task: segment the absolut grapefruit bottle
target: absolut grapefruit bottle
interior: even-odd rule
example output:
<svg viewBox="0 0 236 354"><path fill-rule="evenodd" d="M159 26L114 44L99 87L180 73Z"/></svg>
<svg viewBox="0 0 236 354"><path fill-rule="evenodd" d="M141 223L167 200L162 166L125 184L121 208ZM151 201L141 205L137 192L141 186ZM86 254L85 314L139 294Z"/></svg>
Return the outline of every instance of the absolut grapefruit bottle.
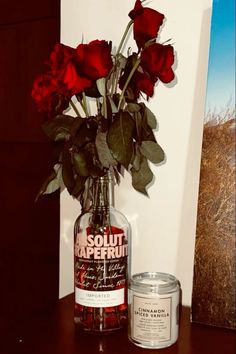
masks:
<svg viewBox="0 0 236 354"><path fill-rule="evenodd" d="M123 327L127 324L127 315L128 257L129 251L128 247L129 229L128 219L112 206L111 197L111 185L112 181L109 175L105 176L94 179L93 184L93 201L90 211L78 217L75 223L74 275L75 279L75 322L77 327L86 331L96 333L104 333L114 331Z"/></svg>

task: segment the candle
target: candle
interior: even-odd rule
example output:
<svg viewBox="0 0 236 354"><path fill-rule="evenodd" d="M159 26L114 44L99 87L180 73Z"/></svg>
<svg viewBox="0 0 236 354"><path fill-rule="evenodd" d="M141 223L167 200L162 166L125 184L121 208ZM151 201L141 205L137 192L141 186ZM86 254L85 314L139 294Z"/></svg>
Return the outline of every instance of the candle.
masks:
<svg viewBox="0 0 236 354"><path fill-rule="evenodd" d="M133 275L131 278L129 286L129 325L128 336L132 343L144 348L162 348L167 347L176 342L178 338L179 320L179 311L180 289L179 281L172 275L164 273L152 272L146 272Z"/></svg>

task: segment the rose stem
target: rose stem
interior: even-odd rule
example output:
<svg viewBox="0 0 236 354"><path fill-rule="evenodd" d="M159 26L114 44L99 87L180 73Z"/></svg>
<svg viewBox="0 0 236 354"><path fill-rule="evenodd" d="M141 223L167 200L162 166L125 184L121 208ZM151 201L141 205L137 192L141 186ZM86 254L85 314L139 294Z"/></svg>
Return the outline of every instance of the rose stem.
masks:
<svg viewBox="0 0 236 354"><path fill-rule="evenodd" d="M82 108L84 113L85 113L86 117L88 117L88 113L86 108L83 102L83 100L81 100L78 96L77 98Z"/></svg>
<svg viewBox="0 0 236 354"><path fill-rule="evenodd" d="M112 71L114 71L114 67L117 68L117 62L118 56L120 52L125 41L126 37L133 22L133 20L131 20L128 24L123 35L117 50L115 57L115 61L114 66ZM114 91L116 85L117 79L117 73L114 73L114 80L112 81L111 96L112 97L113 97Z"/></svg>
<svg viewBox="0 0 236 354"><path fill-rule="evenodd" d="M127 35L131 26L133 22L133 20L131 20L128 24L123 35L120 43L117 50L116 55L117 56L120 52L121 50Z"/></svg>
<svg viewBox="0 0 236 354"><path fill-rule="evenodd" d="M119 111L122 101L122 100L124 96L124 94L132 77L139 65L141 60L139 59L138 58L134 65L128 77L124 86L119 100L118 109Z"/></svg>
<svg viewBox="0 0 236 354"><path fill-rule="evenodd" d="M86 96L84 92L82 93L83 97L83 105L86 116L87 117L89 117L89 114L87 104Z"/></svg>
<svg viewBox="0 0 236 354"><path fill-rule="evenodd" d="M74 101L70 100L70 104L72 108L75 112L78 117L82 117L81 116L76 106L73 102Z"/></svg>

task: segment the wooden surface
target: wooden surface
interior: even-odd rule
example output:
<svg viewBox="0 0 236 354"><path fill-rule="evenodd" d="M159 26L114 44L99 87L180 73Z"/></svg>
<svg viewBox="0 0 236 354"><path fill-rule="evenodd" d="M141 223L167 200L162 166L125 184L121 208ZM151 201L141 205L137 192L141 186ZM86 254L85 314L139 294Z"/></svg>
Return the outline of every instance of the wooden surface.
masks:
<svg viewBox="0 0 236 354"><path fill-rule="evenodd" d="M41 130L41 123L46 119L43 115L38 113L31 97L32 84L35 76L43 70L45 60L60 36L60 0L41 0L37 2L29 0L0 0L0 108L1 114L0 137L0 244L0 277L1 281L0 304L0 346L10 334L14 335L20 328L25 326L36 314L49 308L58 300L59 258L59 194L44 198L35 204L35 198L42 184L51 172L52 168L52 146L45 138Z"/></svg>
<svg viewBox="0 0 236 354"><path fill-rule="evenodd" d="M180 335L177 343L168 348L156 350L150 349L148 350L137 347L130 342L127 337L126 331L120 331L110 335L101 336L97 336L81 333L76 333L73 321L73 305L74 299L73 294L60 300L57 306L50 311L39 316L31 319L25 327L18 328L18 332L11 333L0 354L97 354L101 353L110 354L143 354L147 353L174 354L234 354L236 349L235 342L235 331L195 324L191 324L189 319L190 315L189 308L182 308L181 313Z"/></svg>

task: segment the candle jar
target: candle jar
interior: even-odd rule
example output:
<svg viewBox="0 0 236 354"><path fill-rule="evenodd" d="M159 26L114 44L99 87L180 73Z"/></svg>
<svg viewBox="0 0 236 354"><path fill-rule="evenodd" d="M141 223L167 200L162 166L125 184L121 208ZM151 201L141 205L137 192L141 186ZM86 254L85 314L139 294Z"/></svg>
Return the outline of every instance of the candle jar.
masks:
<svg viewBox="0 0 236 354"><path fill-rule="evenodd" d="M152 348L154 349L167 347L175 343L178 340L180 288L179 281L172 275L164 273L152 272L146 272L133 275L130 280L129 289L129 323L128 334L130 341L139 346L145 348Z"/></svg>

